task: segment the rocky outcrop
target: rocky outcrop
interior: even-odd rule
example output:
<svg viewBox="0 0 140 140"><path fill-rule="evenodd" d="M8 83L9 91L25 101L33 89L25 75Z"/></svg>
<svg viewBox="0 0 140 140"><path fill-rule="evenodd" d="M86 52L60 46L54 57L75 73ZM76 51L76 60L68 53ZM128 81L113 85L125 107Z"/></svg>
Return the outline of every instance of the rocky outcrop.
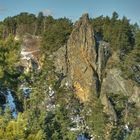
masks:
<svg viewBox="0 0 140 140"><path fill-rule="evenodd" d="M138 107L140 107L140 87L139 87L135 85L134 85L131 87L133 91L130 97L130 101L132 101L137 104L135 105ZM140 113L139 114L140 116Z"/></svg>
<svg viewBox="0 0 140 140"><path fill-rule="evenodd" d="M126 79L128 80L124 79L121 75L121 71L120 70L116 68L111 68L113 69L109 69L108 68L107 73L106 77L103 80L101 92L102 95L111 93L118 94L124 94L124 96L128 96L130 101L135 102L137 106L140 106L140 89L135 83L130 80Z"/></svg>
<svg viewBox="0 0 140 140"><path fill-rule="evenodd" d="M97 68L97 72L99 76L100 81L102 82L103 77L104 79L105 72L105 68L108 60L111 55L111 52L109 43L107 43L104 41L100 41L96 43L98 43L98 55L97 59L98 57L97 63L98 67Z"/></svg>
<svg viewBox="0 0 140 140"><path fill-rule="evenodd" d="M76 94L79 98L80 100L84 102L89 100L96 96L100 97L100 92L103 76L104 78L105 69L107 61L111 54L109 44L103 41L98 41L95 37L92 26L91 26L89 18L87 14L85 14L79 19L81 20L77 21L71 34L68 41L67 45L62 47L57 51L53 54L54 58L54 63L56 68L56 72L61 73L66 77L64 82L61 83L66 83L67 80L68 85L74 88Z"/></svg>
<svg viewBox="0 0 140 140"><path fill-rule="evenodd" d="M26 35L23 37L23 41L21 47L21 58L20 65L24 67L24 72L28 72L34 70L36 70L40 69L41 66L40 61L41 56L40 51L40 47L41 39L38 37L36 36Z"/></svg>
<svg viewBox="0 0 140 140"><path fill-rule="evenodd" d="M106 67L108 60L111 55L111 51L109 43L107 43L103 41L99 41L98 43L97 41L98 49L98 53L97 68L97 72L99 77L100 87L100 92L99 90L101 102L103 104L104 108L104 112L109 115L111 120L113 120L113 122L117 122L118 120L118 118L115 110L114 107L110 101L105 91L103 94L103 91L106 90L102 88L104 81L104 79L107 73Z"/></svg>
<svg viewBox="0 0 140 140"><path fill-rule="evenodd" d="M56 69L54 70L58 73L64 73L62 74L66 76L67 74L67 46L65 45L61 47L57 50L57 51L53 53L54 65Z"/></svg>
<svg viewBox="0 0 140 140"><path fill-rule="evenodd" d="M112 69L108 69L107 75L106 76L103 80L102 87L102 94L107 93L117 93L121 92L122 93L125 95L130 95L132 92L132 88L131 90L127 88L129 83L129 86L131 86L130 82L131 84L131 82L127 80L124 80L121 76L121 71L117 69L112 68L114 69Z"/></svg>
<svg viewBox="0 0 140 140"><path fill-rule="evenodd" d="M103 94L101 100L101 101L104 106L104 112L110 116L110 120L114 120L112 121L116 122L118 121L118 119L117 115L112 104L108 98L106 94Z"/></svg>
<svg viewBox="0 0 140 140"><path fill-rule="evenodd" d="M70 85L74 86L75 92L80 99L80 100L85 101L89 100L90 96L94 94L95 94L96 85L95 81L96 77L96 60L97 54L95 48L95 41L92 27L90 24L89 19L87 13L80 18L80 19L75 25L75 26L72 32L68 41L67 48L67 53L68 73L68 77Z"/></svg>
<svg viewBox="0 0 140 140"><path fill-rule="evenodd" d="M111 55L110 47L109 44L103 41L98 41L95 36L87 14L85 14L79 19L81 20L77 21L71 34L68 41L67 45L62 47L56 52L53 54L54 58L54 63L56 68L56 72L61 73L66 77L64 81L67 81L69 86L73 88L75 93L80 100L82 102L86 102L90 100L97 100L97 97L99 97L101 92L102 82L106 72L105 70L107 63L108 60ZM117 116L115 112L114 108L105 93L105 95L101 97L102 104L105 105L104 110L107 114L111 115L113 120L117 122Z"/></svg>

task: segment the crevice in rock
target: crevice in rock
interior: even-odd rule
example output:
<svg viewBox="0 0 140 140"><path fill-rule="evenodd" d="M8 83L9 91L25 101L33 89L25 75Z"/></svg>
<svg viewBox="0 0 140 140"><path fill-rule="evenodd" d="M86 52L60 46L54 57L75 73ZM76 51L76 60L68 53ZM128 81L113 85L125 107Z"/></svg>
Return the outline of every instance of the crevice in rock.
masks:
<svg viewBox="0 0 140 140"><path fill-rule="evenodd" d="M118 121L118 117L116 112L112 103L106 94L104 94L102 98L102 103L104 106L104 110L107 114L111 116L111 120L113 120L116 124Z"/></svg>
<svg viewBox="0 0 140 140"><path fill-rule="evenodd" d="M96 88L95 91L96 91L96 95L99 99L100 95L101 89L101 82L99 78L98 72L97 71L91 63L87 60L87 61L89 64L89 65L92 69L94 73L93 76L93 80L95 80L96 87L95 85Z"/></svg>
<svg viewBox="0 0 140 140"><path fill-rule="evenodd" d="M65 57L66 69L66 76L68 73L69 62L68 55L68 49L66 44L65 48L66 50Z"/></svg>
<svg viewBox="0 0 140 140"><path fill-rule="evenodd" d="M95 73L94 77L96 85L96 94L98 98L100 97L101 87L101 80L100 82L99 77L97 73Z"/></svg>
<svg viewBox="0 0 140 140"><path fill-rule="evenodd" d="M96 93L99 93L97 94L99 98L100 96L101 88L103 79L104 77L104 73L107 63L108 60L111 55L111 54L110 50L109 45L108 43L97 39L96 36L96 34L94 37L95 41L96 45L95 43L96 57L96 68L95 72L96 70L95 74L97 75L95 75L96 79L95 77L96 83Z"/></svg>
<svg viewBox="0 0 140 140"><path fill-rule="evenodd" d="M98 61L98 54L99 44L97 40L96 36L93 36L95 40L95 45L96 57L96 64Z"/></svg>
<svg viewBox="0 0 140 140"><path fill-rule="evenodd" d="M98 72L98 64L99 50L99 43L97 39L96 38L96 34L94 37L95 41L95 45L96 57L96 64L95 62L96 66L96 72L94 76L96 78L94 78L96 82L95 81L96 85L96 94L98 98L100 97L101 87L101 83Z"/></svg>

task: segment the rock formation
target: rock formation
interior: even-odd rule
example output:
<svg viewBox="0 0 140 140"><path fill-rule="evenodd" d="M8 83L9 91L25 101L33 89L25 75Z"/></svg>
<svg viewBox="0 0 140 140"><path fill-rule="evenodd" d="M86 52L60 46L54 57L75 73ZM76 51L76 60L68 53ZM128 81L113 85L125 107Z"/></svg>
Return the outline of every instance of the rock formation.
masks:
<svg viewBox="0 0 140 140"><path fill-rule="evenodd" d="M106 64L110 54L109 44L103 41L99 41L95 39L95 37L92 26L91 26L88 14L84 14L80 19L81 20L77 21L71 34L68 41L67 46L65 46L61 47L58 51L54 53L54 62L56 67L56 71L59 73L63 73L67 78L69 85L70 86L74 88L76 94L82 102L88 101L88 100L93 98L96 96L100 97L100 90Z"/></svg>
<svg viewBox="0 0 140 140"><path fill-rule="evenodd" d="M93 94L95 94L96 85L95 81L96 77L96 59L97 55L95 47L95 41L92 27L89 22L89 19L87 13L80 18L80 19L75 25L75 26L72 32L68 41L67 48L67 54L68 72L69 82L74 88L77 95L82 101L86 101L89 100L90 96Z"/></svg>
<svg viewBox="0 0 140 140"><path fill-rule="evenodd" d="M115 54L115 53L111 51L111 49L110 45L106 42L99 40L98 39L94 33L93 28L90 23L90 21L87 14L85 14L79 19L81 20L77 21L71 34L68 41L67 45L62 47L57 51L53 54L54 58L54 63L56 68L56 72L60 73L62 74L64 79L63 79L61 84L64 85L65 83L74 89L75 93L82 103L83 102L98 100L99 99L95 97L100 97L101 101L104 106L104 110L116 123L118 119L118 118L113 106L108 97L108 93L112 93L117 94L115 93L121 92L125 95L129 96L131 101L138 103L140 98L139 96L138 87L133 85L131 81L125 80L121 77L121 73L118 69L110 68L115 61L118 61L118 59ZM131 94L134 92L136 94ZM128 89L128 85L130 86Z"/></svg>
<svg viewBox="0 0 140 140"><path fill-rule="evenodd" d="M98 44L99 45L98 48L98 55L97 59L98 57L97 63L98 67L97 72L99 76L100 81L102 82L102 81L104 77L104 71L108 60L111 55L110 47L109 43L107 43L103 41L99 41Z"/></svg>
<svg viewBox="0 0 140 140"><path fill-rule="evenodd" d="M119 94L123 94L124 96L128 96L130 101L135 102L137 106L140 106L140 93L139 95L140 88L133 82L131 81L133 80L128 80L124 79L121 75L121 71L120 70L116 68L112 68L107 70L107 74L105 78L103 79L101 93L102 95L110 93Z"/></svg>
<svg viewBox="0 0 140 140"><path fill-rule="evenodd" d="M24 67L24 72L28 72L34 70L40 69L41 65L40 64L40 56L41 58L40 51L40 45L41 39L38 37L29 35L25 35L23 38L23 41L21 47L21 61L20 65Z"/></svg>

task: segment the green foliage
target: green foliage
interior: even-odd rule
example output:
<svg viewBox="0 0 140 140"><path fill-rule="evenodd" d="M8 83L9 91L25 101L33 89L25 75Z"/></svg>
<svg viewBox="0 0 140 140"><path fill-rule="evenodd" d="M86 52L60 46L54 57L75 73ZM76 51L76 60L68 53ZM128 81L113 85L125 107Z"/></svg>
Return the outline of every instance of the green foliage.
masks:
<svg viewBox="0 0 140 140"><path fill-rule="evenodd" d="M16 35L15 34L23 35L25 33L29 33L34 34L35 24L36 19L35 15L31 14L24 12L26 13L21 13L18 15L13 17L9 17L7 18L3 21L4 27L4 36L6 37L10 34Z"/></svg>
<svg viewBox="0 0 140 140"><path fill-rule="evenodd" d="M70 20L65 18L60 18L62 19L55 20L46 30L43 36L43 50L45 50L51 52L55 51L65 44L67 41L72 29L72 24Z"/></svg>
<svg viewBox="0 0 140 140"><path fill-rule="evenodd" d="M26 12L22 12L24 13L20 13L20 14L13 17L9 17L5 18L3 22L0 23L0 37L5 37L9 36L9 34L15 35L19 35L21 36L27 33L34 35L40 35L44 33L45 32L49 32L48 34L48 36L51 31L56 31L55 32L55 33L59 33L60 36L64 38L64 34L66 37L65 39L67 39L67 35L69 34L71 30L72 24L68 19L64 18L58 19L59 20L54 20L52 16L44 16L42 12L39 12L37 17L33 14L28 13ZM62 42L65 40L61 40ZM58 32L60 31L60 33ZM54 27L54 30L53 29ZM59 29L60 27L60 30Z"/></svg>
<svg viewBox="0 0 140 140"><path fill-rule="evenodd" d="M101 16L96 18L92 20L93 29L95 30L95 35L99 37L96 38L101 39L102 39L110 43L110 45L113 49L119 53L121 59L123 58L126 53L127 53L133 48L134 44L134 39L132 27L129 21L126 17L123 17L123 19L118 19L119 16L118 15L115 11L112 15L112 18L106 17Z"/></svg>
<svg viewBox="0 0 140 140"><path fill-rule="evenodd" d="M18 75L16 68L16 64L19 62L20 52L20 43L15 41L14 40L13 36L9 36L7 39L3 40L0 41L0 77L2 81L3 84L8 84L10 81L13 85L14 81L14 79L16 79Z"/></svg>
<svg viewBox="0 0 140 140"><path fill-rule="evenodd" d="M111 20L115 22L118 18L119 16L117 12L113 12L112 15L112 19Z"/></svg>
<svg viewBox="0 0 140 140"><path fill-rule="evenodd" d="M111 93L109 95L110 100L112 103L116 112L118 117L119 117L119 119L123 118L124 115L123 112L125 110L127 102L128 102L128 97L123 95L122 93L115 94Z"/></svg>
<svg viewBox="0 0 140 140"><path fill-rule="evenodd" d="M123 129L122 127L114 127L111 132L110 137L111 140L115 140L113 139L120 140L124 140L124 136Z"/></svg>
<svg viewBox="0 0 140 140"><path fill-rule="evenodd" d="M140 136L140 128L135 128L137 129L133 130L132 134L127 136L124 140L139 140Z"/></svg>
<svg viewBox="0 0 140 140"><path fill-rule="evenodd" d="M36 26L35 24L36 20L36 18L34 14L24 13L22 13L14 17L15 18L17 23L17 27L16 30L17 34L22 35L25 33L27 33L34 34Z"/></svg>
<svg viewBox="0 0 140 140"><path fill-rule="evenodd" d="M129 79L136 81L139 85L140 81L139 63L140 59L139 61L140 53L139 55L140 41L140 34L139 27L137 24L131 25L129 21L126 17L124 17L121 19L119 19L119 17L117 13L115 12L114 11L111 18L107 17L109 16L105 17L101 16L91 20L97 41L98 40L102 40L102 39L110 43L110 45L113 49L120 59L120 64L118 65L117 63L117 67L122 69L123 74L124 78Z"/></svg>
<svg viewBox="0 0 140 140"><path fill-rule="evenodd" d="M43 140L44 136L44 132L40 130L36 132L37 131L31 131L30 128L30 122L28 122L27 116L24 114L19 113L17 119L15 120L11 120L5 124L5 117L1 116L0 117L0 126L1 124L0 131L0 139L13 140L17 140L15 139L20 140L18 139L25 140Z"/></svg>
<svg viewBox="0 0 140 140"><path fill-rule="evenodd" d="M1 21L0 23L0 41L2 39L3 35L3 25Z"/></svg>
<svg viewBox="0 0 140 140"><path fill-rule="evenodd" d="M129 78L133 80L139 84L140 82L139 77L140 79L140 73L139 69L140 59L139 60L140 54L140 41L139 43L140 37L140 30L137 30L136 34L135 35L135 46L133 50L129 53L127 54L125 58L123 63L121 64L121 68L123 72L123 76L126 78Z"/></svg>
<svg viewBox="0 0 140 140"><path fill-rule="evenodd" d="M112 128L111 133L111 140L118 139L116 140L120 139L118 140L124 140L125 138L130 136L131 134L132 136L131 131L129 132L128 132L124 129L126 124L130 124L128 126L130 130L132 130L132 134L134 130L138 121L137 115L138 117L139 111L137 107L135 107L135 105L131 102L129 101L127 96L125 96L121 93L116 94L110 93L109 95L111 103L112 103L117 114L118 118L118 122L117 122L118 124Z"/></svg>
<svg viewBox="0 0 140 140"><path fill-rule="evenodd" d="M0 139L13 140L74 140L79 133L88 133L94 135L96 140L101 140L105 139L106 129L107 125L112 123L108 121L108 116L103 113L103 107L100 102L100 99L97 99L92 102L83 104L76 98L72 89L60 85L61 80L58 73L55 72L55 70L52 59L47 55L57 50L62 46L65 45L72 30L72 22L66 18L55 19L51 16L45 17L41 11L36 18L35 15L27 13L22 13L16 16L7 18L2 22L0 22L0 83L2 87L14 89L15 92L16 102L20 111L16 119L12 119L10 108L0 111ZM110 43L114 51L119 54L121 63L120 67L124 71L125 78L138 79L140 75L139 70L140 31L138 26L131 25L126 17L119 19L119 15L114 11L111 18L101 16L91 20L96 37L99 41L102 39ZM137 140L140 136L140 130L136 126L138 121L138 110L134 104L127 102L129 101L127 97L120 93L116 95L109 93L111 103L112 103L119 119L117 126L112 126L110 133L110 140ZM20 57L20 42L13 41L16 34L22 36L26 33L41 36L42 38L42 60L43 66L41 72L33 72L21 75L17 70L16 67L19 63ZM71 118L78 115L83 119L80 123L79 130L73 131L70 129L75 127L77 122L72 122ZM128 134L124 139L124 131L123 126L128 122L133 130L131 134ZM20 88L21 84L31 88L31 92L28 96L25 96ZM53 89L55 94L54 97L50 97L49 86ZM48 104L52 106L55 105L54 109L49 109ZM132 66L137 67L132 72Z"/></svg>
<svg viewBox="0 0 140 140"><path fill-rule="evenodd" d="M38 35L42 33L43 32L44 22L44 18L45 18L42 12L39 12L38 15L36 23L37 21L36 25L37 23L36 27L37 25L36 34Z"/></svg>
<svg viewBox="0 0 140 140"><path fill-rule="evenodd" d="M96 139L100 139L98 140L102 139L100 140L104 139L105 134L104 131L106 122L106 118L104 113L103 112L103 107L100 102L101 101L97 101L93 103L90 103L84 107L84 111L83 114L84 112L85 121L86 125L90 128L89 131L93 136L96 136Z"/></svg>
<svg viewBox="0 0 140 140"><path fill-rule="evenodd" d="M15 35L17 34L21 36L25 34L25 33L29 33L33 35L39 35L44 31L42 26L45 26L43 22L44 22L44 17L42 13L40 12L37 17L33 14L32 14L25 12L24 13L20 13L20 14L13 17L9 17L5 19L4 18L3 25L4 25L2 34L5 38L6 37L10 34Z"/></svg>

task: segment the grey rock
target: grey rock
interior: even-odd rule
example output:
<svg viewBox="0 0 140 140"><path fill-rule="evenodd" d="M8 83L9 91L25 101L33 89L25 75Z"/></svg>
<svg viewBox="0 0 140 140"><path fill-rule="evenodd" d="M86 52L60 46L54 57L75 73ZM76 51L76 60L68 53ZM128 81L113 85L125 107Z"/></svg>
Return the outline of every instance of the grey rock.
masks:
<svg viewBox="0 0 140 140"><path fill-rule="evenodd" d="M107 43L104 41L99 41L98 54L98 58L97 63L98 67L97 72L99 76L100 81L102 81L102 80L104 77L104 71L108 60L111 55L111 52L109 43Z"/></svg>
<svg viewBox="0 0 140 140"><path fill-rule="evenodd" d="M121 72L120 70L116 68L112 68L107 70L107 74L105 78L103 79L101 92L102 96L104 94L112 93L117 94L124 94L124 95L129 97L129 100L136 103L136 105L140 107L140 87L135 84L135 83L131 81L133 80L127 80L122 77Z"/></svg>
<svg viewBox="0 0 140 140"><path fill-rule="evenodd" d="M67 58L66 54L67 56L67 46L65 45L61 47L60 47L57 51L53 53L53 61L54 59L53 63L54 61L55 71L58 73L63 73L65 76L67 73L67 62L66 64L67 61L66 56Z"/></svg>
<svg viewBox="0 0 140 140"><path fill-rule="evenodd" d="M23 38L22 44L21 47L21 52L20 65L24 67L24 72L28 72L34 70L39 70L41 66L40 61L41 55L40 51L40 47L41 39L39 37L30 35L25 35Z"/></svg>
<svg viewBox="0 0 140 140"><path fill-rule="evenodd" d="M111 120L113 120L115 122L119 121L118 120L117 114L116 113L114 109L114 107L111 103L106 94L103 94L101 97L101 101L104 106L104 112L108 114L110 116Z"/></svg>

